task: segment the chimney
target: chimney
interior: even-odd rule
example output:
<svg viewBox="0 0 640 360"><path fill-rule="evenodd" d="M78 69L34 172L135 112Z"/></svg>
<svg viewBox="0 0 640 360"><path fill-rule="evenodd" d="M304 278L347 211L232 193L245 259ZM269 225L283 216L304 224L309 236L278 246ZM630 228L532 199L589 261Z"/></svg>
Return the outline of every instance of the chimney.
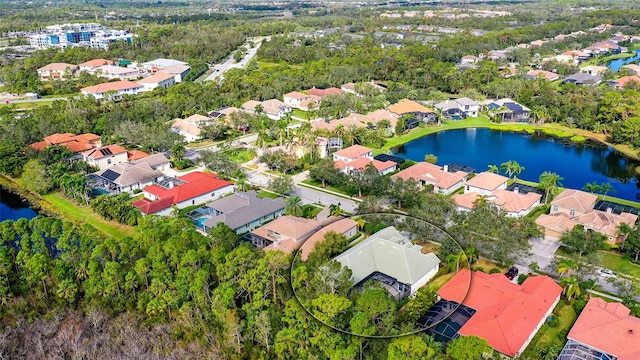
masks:
<svg viewBox="0 0 640 360"><path fill-rule="evenodd" d="M174 187L174 183L173 181L169 181L168 184L168 188L171 189Z"/></svg>
<svg viewBox="0 0 640 360"><path fill-rule="evenodd" d="M518 187L514 187L513 192L517 194L519 193L519 188Z"/></svg>
<svg viewBox="0 0 640 360"><path fill-rule="evenodd" d="M446 172L448 172L448 165L444 165L443 167L443 171Z"/></svg>

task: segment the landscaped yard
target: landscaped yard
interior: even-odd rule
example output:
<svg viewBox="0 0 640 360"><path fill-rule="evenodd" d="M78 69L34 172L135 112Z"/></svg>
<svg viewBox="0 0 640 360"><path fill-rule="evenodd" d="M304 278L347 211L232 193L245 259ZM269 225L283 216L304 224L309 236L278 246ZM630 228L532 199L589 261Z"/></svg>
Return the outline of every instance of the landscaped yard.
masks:
<svg viewBox="0 0 640 360"><path fill-rule="evenodd" d="M328 185L323 189L343 194L346 196L353 196L357 195L357 193L351 192L344 188L339 188L334 186ZM322 188L322 183L311 179L306 179L308 180L303 180L302 183Z"/></svg>
<svg viewBox="0 0 640 360"><path fill-rule="evenodd" d="M243 148L236 149L232 149L225 152L226 155L233 161L240 164L245 163L251 160L255 157L256 153L253 149Z"/></svg>
<svg viewBox="0 0 640 360"><path fill-rule="evenodd" d="M279 195L266 190L258 190L257 193L258 197L261 198L268 198L275 199L280 197Z"/></svg>
<svg viewBox="0 0 640 360"><path fill-rule="evenodd" d="M553 315L558 317L559 323L557 327L552 327L545 323L523 353L521 357L523 359L538 359L539 357L536 350L550 347L555 346L562 348L567 340L566 335L577 319L577 315L572 305L567 303L563 300L561 300L556 307L553 313Z"/></svg>
<svg viewBox="0 0 640 360"><path fill-rule="evenodd" d="M80 207L71 202L58 193L52 193L43 196L43 198L53 206L52 210L60 213L64 219L80 223L87 223L104 233L105 235L119 239L133 235L134 231L133 227L121 224L114 221L108 221L104 219L87 207Z"/></svg>
<svg viewBox="0 0 640 360"><path fill-rule="evenodd" d="M446 274L438 276L430 281L427 285L430 290L436 291L440 289L445 284L455 275L455 272L451 272Z"/></svg>
<svg viewBox="0 0 640 360"><path fill-rule="evenodd" d="M295 108L294 108L291 113L292 117L300 118L306 120L308 119L308 113L302 110Z"/></svg>
<svg viewBox="0 0 640 360"><path fill-rule="evenodd" d="M323 209L316 206L308 204L309 205L305 205L302 207L303 211L303 217L308 219L315 218L316 215Z"/></svg>
<svg viewBox="0 0 640 360"><path fill-rule="evenodd" d="M613 271L629 275L640 278L640 265L635 264L625 257L623 257L614 253L602 251L601 253L602 265L604 267L613 270Z"/></svg>

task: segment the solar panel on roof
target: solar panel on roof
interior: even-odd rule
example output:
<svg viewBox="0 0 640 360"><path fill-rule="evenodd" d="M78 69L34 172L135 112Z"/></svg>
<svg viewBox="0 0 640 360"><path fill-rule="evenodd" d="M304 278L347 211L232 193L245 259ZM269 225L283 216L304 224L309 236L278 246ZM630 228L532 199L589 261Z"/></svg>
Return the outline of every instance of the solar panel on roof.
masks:
<svg viewBox="0 0 640 360"><path fill-rule="evenodd" d="M108 148L102 148L104 149L100 149L100 151L102 154L103 155L112 155L112 151Z"/></svg>
<svg viewBox="0 0 640 360"><path fill-rule="evenodd" d="M113 182L114 181L118 178L121 174L109 169L107 169L101 176L106 179Z"/></svg>

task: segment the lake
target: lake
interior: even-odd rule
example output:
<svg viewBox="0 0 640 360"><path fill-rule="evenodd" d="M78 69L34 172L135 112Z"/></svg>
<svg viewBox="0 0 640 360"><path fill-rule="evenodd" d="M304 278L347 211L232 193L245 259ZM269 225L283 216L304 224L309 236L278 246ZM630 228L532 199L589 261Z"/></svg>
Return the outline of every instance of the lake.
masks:
<svg viewBox="0 0 640 360"><path fill-rule="evenodd" d="M0 222L7 220L16 220L22 218L30 219L38 215L30 206L28 202L24 201L20 196L9 191L2 187L0 187Z"/></svg>
<svg viewBox="0 0 640 360"><path fill-rule="evenodd" d="M623 66L630 63L640 60L640 49L636 51L635 56L622 59L617 59L610 61L607 65L611 71L616 72Z"/></svg>
<svg viewBox="0 0 640 360"><path fill-rule="evenodd" d="M608 182L616 189L608 194L613 196L634 201L640 200L640 176L635 173L635 167L640 165L640 162L629 159L613 149L595 142L573 143L568 140L555 138L542 134L531 135L485 129L463 129L444 131L426 136L412 141L393 150L395 155L416 161L424 161L425 154L435 154L438 158L438 164L442 165L452 163L463 164L475 168L477 172L487 171L489 164L498 165L509 160L514 160L526 168L518 177L522 179L537 182L540 174L545 171L555 172L564 178L561 182L564 187L582 189L586 183L595 181L599 183Z"/></svg>

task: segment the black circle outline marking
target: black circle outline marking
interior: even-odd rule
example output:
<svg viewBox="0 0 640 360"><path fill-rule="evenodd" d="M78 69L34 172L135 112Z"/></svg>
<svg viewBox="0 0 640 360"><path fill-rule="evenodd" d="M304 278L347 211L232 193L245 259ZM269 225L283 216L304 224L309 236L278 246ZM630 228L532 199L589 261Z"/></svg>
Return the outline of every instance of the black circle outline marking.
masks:
<svg viewBox="0 0 640 360"><path fill-rule="evenodd" d="M395 335L369 335L357 334L337 327L331 324L325 322L317 317L303 304L298 295L295 288L292 283L293 267L294 264L302 247L307 240L305 240L297 250L293 254L290 266L289 277L289 284L298 303L311 317L323 325L342 333L363 338L380 339L391 339L416 334L427 330L436 326L451 316L460 307L466 298L469 292L471 284L471 266L467 261L467 265L470 271L467 288L462 299L455 308L449 315L425 328L411 332ZM370 215L389 215L400 216L406 218L410 218L427 223L432 226L441 231L453 241L454 241L466 256L464 249L454 238L448 231L443 229L439 226L427 220L408 215L396 213L379 212L375 213L370 213L354 215L345 218L351 219L354 217L360 217Z"/></svg>

